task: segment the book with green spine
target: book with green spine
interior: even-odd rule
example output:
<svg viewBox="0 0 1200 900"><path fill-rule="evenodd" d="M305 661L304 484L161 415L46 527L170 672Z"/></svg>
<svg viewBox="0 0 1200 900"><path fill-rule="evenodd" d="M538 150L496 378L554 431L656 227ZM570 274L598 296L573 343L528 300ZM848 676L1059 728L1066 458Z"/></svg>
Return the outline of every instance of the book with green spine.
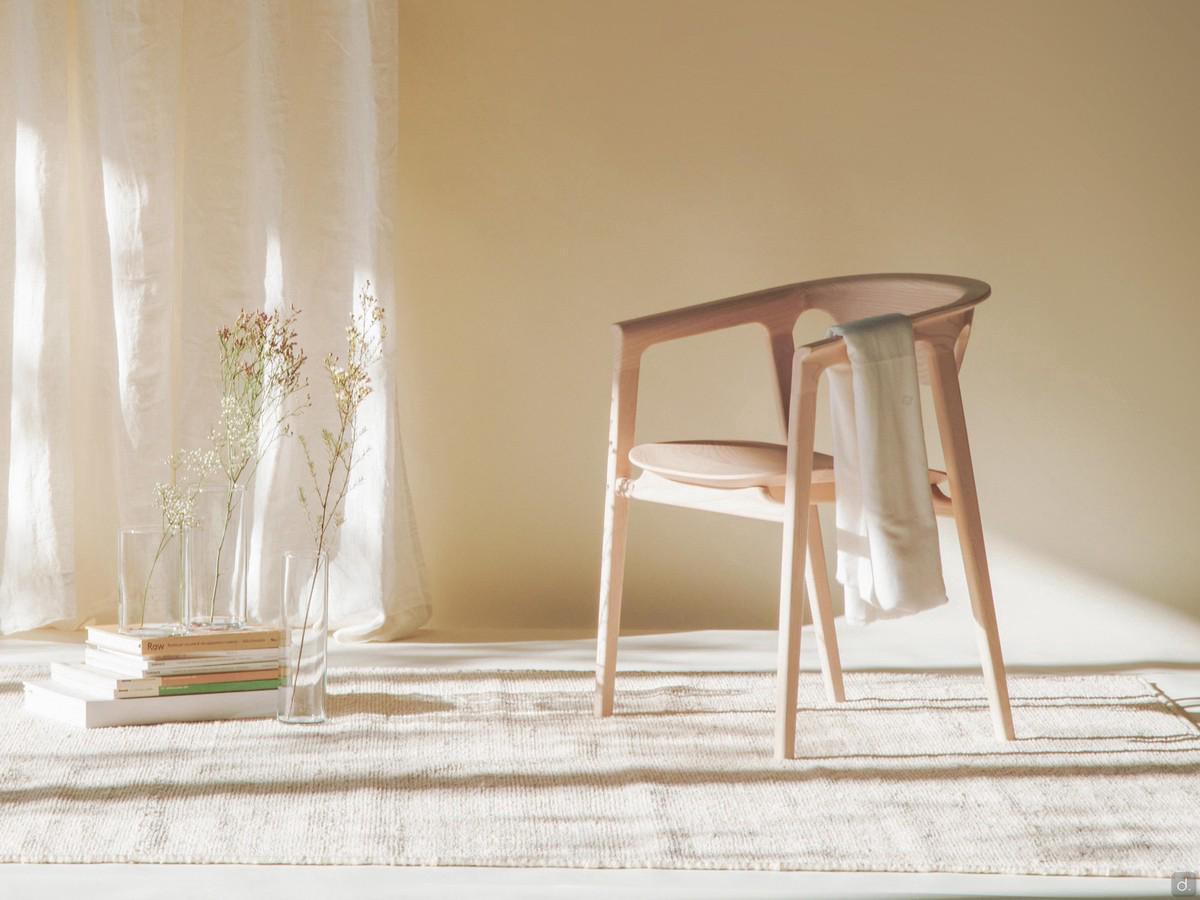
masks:
<svg viewBox="0 0 1200 900"><path fill-rule="evenodd" d="M163 686L158 689L158 696L173 696L180 695L258 690L268 690L278 688L281 680L277 677L273 679L254 681L241 681L186 685L175 687L169 687Z"/></svg>

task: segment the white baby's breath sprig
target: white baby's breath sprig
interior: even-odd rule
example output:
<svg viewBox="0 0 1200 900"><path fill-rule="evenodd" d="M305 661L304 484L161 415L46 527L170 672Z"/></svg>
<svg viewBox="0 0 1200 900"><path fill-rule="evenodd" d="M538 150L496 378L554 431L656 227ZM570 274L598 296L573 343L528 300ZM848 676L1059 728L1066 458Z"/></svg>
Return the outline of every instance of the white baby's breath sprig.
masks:
<svg viewBox="0 0 1200 900"><path fill-rule="evenodd" d="M196 525L194 509L197 496L204 480L218 465L217 453L211 449L177 450L167 458L166 463L170 471L170 481L155 483L155 494L161 517L162 533L148 571L142 598L141 625L144 627L150 588L156 567L172 538L181 536L183 532ZM181 559L184 545L179 541Z"/></svg>
<svg viewBox="0 0 1200 900"><path fill-rule="evenodd" d="M204 480L217 466L217 454L213 449L175 451L166 461L172 475L169 482L160 482L155 485L156 498L161 514L164 534L178 534L187 528L194 527L196 523L194 511L197 496Z"/></svg>

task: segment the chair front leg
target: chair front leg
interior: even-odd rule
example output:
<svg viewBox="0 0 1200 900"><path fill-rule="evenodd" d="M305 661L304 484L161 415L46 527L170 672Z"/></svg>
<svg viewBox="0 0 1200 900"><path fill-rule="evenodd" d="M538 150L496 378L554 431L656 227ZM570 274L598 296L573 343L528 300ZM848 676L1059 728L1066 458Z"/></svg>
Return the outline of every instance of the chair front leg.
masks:
<svg viewBox="0 0 1200 900"><path fill-rule="evenodd" d="M598 717L608 717L613 712L617 647L620 624L622 592L628 519L629 499L619 493L610 484L607 494L603 536L597 643L597 660L594 713Z"/></svg>
<svg viewBox="0 0 1200 900"><path fill-rule="evenodd" d="M820 369L812 364L805 364L803 355L796 359L789 410L786 495L783 530L775 716L775 756L778 760L795 758L795 731L798 690L800 642L805 591L804 586L806 547L809 518L809 501L815 421L816 392Z"/></svg>
<svg viewBox="0 0 1200 900"><path fill-rule="evenodd" d="M929 368L931 385L951 490L951 501L967 578L981 660L996 737L1000 740L1014 740L1014 732L1004 664L985 549L983 532L956 363L952 346L933 347Z"/></svg>
<svg viewBox="0 0 1200 900"><path fill-rule="evenodd" d="M629 503L625 488L632 471L629 455L634 436L639 371L637 351L628 348L618 327L612 389L606 485L606 493L598 609L597 653L594 712L597 717L612 716L614 700L614 687L621 608Z"/></svg>

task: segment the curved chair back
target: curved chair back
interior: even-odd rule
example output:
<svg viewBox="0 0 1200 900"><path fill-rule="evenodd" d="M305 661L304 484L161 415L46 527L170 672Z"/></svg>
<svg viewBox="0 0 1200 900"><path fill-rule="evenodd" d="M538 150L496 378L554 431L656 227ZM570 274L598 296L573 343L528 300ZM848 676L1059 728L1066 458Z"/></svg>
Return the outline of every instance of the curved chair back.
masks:
<svg viewBox="0 0 1200 900"><path fill-rule="evenodd" d="M617 343L616 377L635 384L641 356L650 345L745 324L761 324L768 333L777 381L779 407L786 427L793 360L797 350L793 335L797 319L807 310L822 309L838 323L889 313L902 313L913 319L914 338L919 344L934 335L944 340L950 332L956 364L961 366L974 308L991 294L987 283L962 276L908 273L882 273L835 277L795 283L616 323ZM833 337L805 345L805 349L834 365L844 356L842 338ZM918 372L922 383L929 383L927 354L918 352Z"/></svg>
<svg viewBox="0 0 1200 900"><path fill-rule="evenodd" d="M948 328L954 332L953 341L956 366L961 366L970 330L974 307L990 296L990 286L980 280L957 276L918 274L872 274L825 279L797 285L803 296L803 309L822 309L839 324L873 316L897 313L907 315L913 320L914 340L919 344L934 335L943 336ZM922 384L929 383L927 355L918 351L918 373ZM839 337L806 345L814 350L831 343L842 343Z"/></svg>
<svg viewBox="0 0 1200 900"><path fill-rule="evenodd" d="M973 307L990 295L990 287L984 282L966 277L928 274L869 274L831 278L801 283L794 286L803 297L803 307L823 309L839 323L883 314L896 313L915 316L926 312Z"/></svg>

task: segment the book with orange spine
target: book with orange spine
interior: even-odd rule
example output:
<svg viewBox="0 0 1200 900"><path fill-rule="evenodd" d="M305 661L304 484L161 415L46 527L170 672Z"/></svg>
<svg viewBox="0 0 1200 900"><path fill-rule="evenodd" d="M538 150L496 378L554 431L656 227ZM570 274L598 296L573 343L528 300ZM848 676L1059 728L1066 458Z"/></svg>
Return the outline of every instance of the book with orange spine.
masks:
<svg viewBox="0 0 1200 900"><path fill-rule="evenodd" d="M278 666L231 672L194 673L173 675L132 677L86 664L55 663L51 663L51 678L53 682L77 687L115 699L174 695L188 693L210 693L234 691L271 689L278 686L280 673Z"/></svg>

